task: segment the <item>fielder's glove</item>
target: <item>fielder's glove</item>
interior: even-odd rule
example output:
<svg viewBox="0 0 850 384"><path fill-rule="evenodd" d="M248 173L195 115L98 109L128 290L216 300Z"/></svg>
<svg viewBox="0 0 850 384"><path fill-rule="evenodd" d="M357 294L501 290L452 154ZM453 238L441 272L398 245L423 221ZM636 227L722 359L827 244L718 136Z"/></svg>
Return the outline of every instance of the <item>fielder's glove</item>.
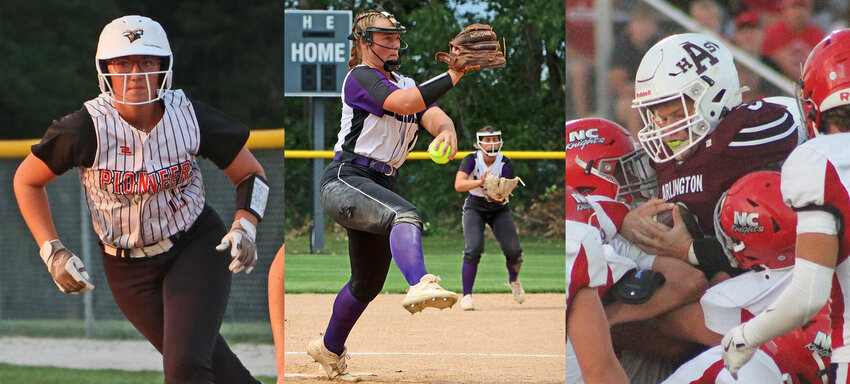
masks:
<svg viewBox="0 0 850 384"><path fill-rule="evenodd" d="M510 195L519 182L524 186L525 185L519 177L509 179L502 177L498 177L488 172L484 179L482 186L487 201L499 203L503 205L507 203Z"/></svg>
<svg viewBox="0 0 850 384"><path fill-rule="evenodd" d="M39 253L46 265L56 285L63 293L70 294L77 294L84 291L92 290L94 286L91 281L90 277L82 261L65 247L58 239L46 241L41 246Z"/></svg>
<svg viewBox="0 0 850 384"><path fill-rule="evenodd" d="M490 26L485 24L473 24L468 26L455 37L449 44L450 52L438 52L434 59L447 63L451 69L464 73L468 71L502 66L506 64L505 56L497 40L496 35Z"/></svg>
<svg viewBox="0 0 850 384"><path fill-rule="evenodd" d="M736 380L739 369L750 360L756 351L756 347L749 346L746 342L743 336L743 329L744 323L730 330L724 337L721 342L722 358L725 366Z"/></svg>
<svg viewBox="0 0 850 384"><path fill-rule="evenodd" d="M230 254L233 259L228 268L234 273L238 273L244 269L246 274L250 274L258 260L256 248L256 228L252 223L244 218L241 218L233 223L231 228L227 234L222 238L221 242L216 248L217 251L224 251L230 248Z"/></svg>

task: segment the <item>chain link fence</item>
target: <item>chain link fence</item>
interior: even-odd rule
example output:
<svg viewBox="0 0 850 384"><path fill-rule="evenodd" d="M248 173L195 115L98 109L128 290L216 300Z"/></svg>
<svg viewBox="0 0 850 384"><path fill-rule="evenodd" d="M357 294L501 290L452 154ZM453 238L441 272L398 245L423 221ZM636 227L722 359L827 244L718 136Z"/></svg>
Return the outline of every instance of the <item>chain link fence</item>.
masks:
<svg viewBox="0 0 850 384"><path fill-rule="evenodd" d="M0 212L3 228L0 232L0 336L119 338L141 338L137 331L128 323L113 300L103 271L97 237L94 232L76 171L66 172L47 186L53 219L58 233L64 244L86 261L86 265L96 286L94 290L80 295L65 295L57 289L38 253L38 248L18 209L13 190L13 177L21 159L2 159L0 163ZM258 247L259 262L250 275L240 274L234 275L229 303L221 333L230 341L272 342L267 303L267 282L270 263L284 241L284 192L283 149L266 149L251 151L263 166L271 188L271 192L265 218L258 228ZM205 159L199 159L205 185L207 203L219 213L225 223L231 222L235 209L235 187L213 163Z"/></svg>

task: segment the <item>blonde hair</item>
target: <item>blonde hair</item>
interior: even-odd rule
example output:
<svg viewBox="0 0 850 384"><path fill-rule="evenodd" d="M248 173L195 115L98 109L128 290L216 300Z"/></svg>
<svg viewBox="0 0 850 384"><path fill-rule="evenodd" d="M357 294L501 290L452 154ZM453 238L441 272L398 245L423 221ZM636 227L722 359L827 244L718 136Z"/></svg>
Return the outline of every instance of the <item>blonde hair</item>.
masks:
<svg viewBox="0 0 850 384"><path fill-rule="evenodd" d="M352 28L352 35L354 38L350 53L351 57L348 63L350 70L361 63L362 57L360 50L360 42L362 38L362 34L358 30L358 26L360 31L365 31L366 28L373 25L377 17L384 17L380 12L374 11L368 11L358 15L355 19Z"/></svg>

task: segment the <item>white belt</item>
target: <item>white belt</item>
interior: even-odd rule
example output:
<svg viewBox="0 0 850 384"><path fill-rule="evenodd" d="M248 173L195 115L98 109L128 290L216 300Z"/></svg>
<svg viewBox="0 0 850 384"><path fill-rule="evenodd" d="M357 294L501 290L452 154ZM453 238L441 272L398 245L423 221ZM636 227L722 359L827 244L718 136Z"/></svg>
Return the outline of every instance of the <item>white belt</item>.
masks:
<svg viewBox="0 0 850 384"><path fill-rule="evenodd" d="M158 255L166 252L173 247L173 242L169 237L154 244L137 248L130 249L118 248L110 246L106 244L103 245L105 252L110 255L125 258L125 257L138 258L148 257Z"/></svg>

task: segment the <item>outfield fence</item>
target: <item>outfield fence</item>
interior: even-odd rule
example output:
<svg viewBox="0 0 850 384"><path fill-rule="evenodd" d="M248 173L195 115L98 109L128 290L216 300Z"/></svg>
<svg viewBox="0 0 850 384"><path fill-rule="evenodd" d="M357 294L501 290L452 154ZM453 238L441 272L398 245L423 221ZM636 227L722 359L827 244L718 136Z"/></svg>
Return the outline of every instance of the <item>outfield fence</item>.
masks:
<svg viewBox="0 0 850 384"><path fill-rule="evenodd" d="M4 228L0 234L0 335L88 337L135 337L138 333L128 325L112 297L103 272L97 238L94 233L77 172L66 172L47 186L54 223L64 244L84 259L96 286L94 290L80 295L65 295L58 290L38 254L38 248L19 211L14 195L12 181L16 170L22 159L37 140L0 142L0 211ZM247 145L264 168L271 190L265 219L258 228L258 246L259 263L250 275L235 274L223 330L236 328L251 336L237 338L271 342L267 298L267 281L270 262L284 241L284 217L283 202L284 178L283 163L283 129L253 131ZM198 159L204 179L207 202L220 214L226 223L231 220L235 209L235 187L210 160Z"/></svg>

